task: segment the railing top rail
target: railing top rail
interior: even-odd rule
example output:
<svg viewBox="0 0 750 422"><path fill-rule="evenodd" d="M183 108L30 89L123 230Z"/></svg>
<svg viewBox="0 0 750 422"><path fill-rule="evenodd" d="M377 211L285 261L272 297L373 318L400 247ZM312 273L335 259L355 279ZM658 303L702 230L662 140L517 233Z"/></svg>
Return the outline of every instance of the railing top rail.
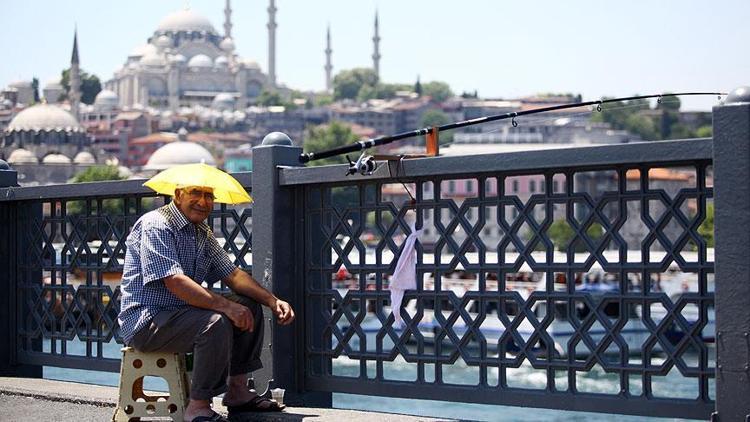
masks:
<svg viewBox="0 0 750 422"><path fill-rule="evenodd" d="M614 165L629 164L667 165L672 166L702 160L712 160L713 149L711 137L694 139L597 146L590 146L476 155L437 157L405 160L394 169L390 166L381 166L370 176L355 175L345 176L347 165L334 165L315 167L281 167L279 182L283 186L329 183L349 183L365 180L385 180L395 178L406 180L419 177L446 176L456 177L476 175L480 173L518 171L543 171L549 169L561 169L572 168L593 170Z"/></svg>
<svg viewBox="0 0 750 422"><path fill-rule="evenodd" d="M63 199L70 199L90 197L115 197L123 195L144 194L157 194L142 184L148 179L131 179L129 180L92 182L69 184L22 187L14 187L0 188L0 202L28 200L41 200L50 198ZM231 174L244 186L251 186L252 172L242 172Z"/></svg>

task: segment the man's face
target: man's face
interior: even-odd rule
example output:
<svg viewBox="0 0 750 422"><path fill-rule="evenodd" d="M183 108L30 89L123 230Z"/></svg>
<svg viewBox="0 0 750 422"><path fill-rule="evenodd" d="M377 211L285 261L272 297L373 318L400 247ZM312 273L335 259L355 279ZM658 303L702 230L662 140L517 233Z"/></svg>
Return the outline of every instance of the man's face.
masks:
<svg viewBox="0 0 750 422"><path fill-rule="evenodd" d="M214 200L213 189L209 187L193 186L177 189L175 191L174 203L190 222L197 224L205 220L209 215L213 208Z"/></svg>

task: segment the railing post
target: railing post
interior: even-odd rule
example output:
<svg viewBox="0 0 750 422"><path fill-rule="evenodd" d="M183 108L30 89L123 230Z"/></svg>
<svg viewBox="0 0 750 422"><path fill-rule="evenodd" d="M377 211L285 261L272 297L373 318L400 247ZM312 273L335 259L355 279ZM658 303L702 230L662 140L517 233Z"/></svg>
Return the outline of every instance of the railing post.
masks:
<svg viewBox="0 0 750 422"><path fill-rule="evenodd" d="M713 126L715 225L715 272L716 286L715 293L717 345L716 392L716 412L712 419L722 421L745 421L750 415L750 233L750 87L735 89L726 99L725 104L713 108Z"/></svg>
<svg viewBox="0 0 750 422"><path fill-rule="evenodd" d="M302 279L303 263L296 261L303 259L303 255L297 253L303 238L304 226L295 217L298 196L295 189L279 187L279 166L300 166L299 157L303 148L293 146L288 136L274 131L263 139L262 145L253 149L252 193L254 198L252 243L253 261L253 277L267 288L271 288L275 295L291 304L297 315L297 319L291 326L283 327L272 323L272 355L273 385L286 389L285 402L293 405L331 407L331 393L307 392L304 383L305 373L305 335L304 286Z"/></svg>
<svg viewBox="0 0 750 422"><path fill-rule="evenodd" d="M23 234L19 221L24 212L18 202L4 201L0 203L0 312L3 316L0 320L0 348L0 376L8 376L42 378L42 366L20 364L17 356L19 336L18 306L22 306L21 296L22 292L18 289L19 281L19 262L20 258L19 237ZM0 188L17 187L17 172L11 169L5 161L0 160ZM12 191L6 190L3 199L11 199Z"/></svg>

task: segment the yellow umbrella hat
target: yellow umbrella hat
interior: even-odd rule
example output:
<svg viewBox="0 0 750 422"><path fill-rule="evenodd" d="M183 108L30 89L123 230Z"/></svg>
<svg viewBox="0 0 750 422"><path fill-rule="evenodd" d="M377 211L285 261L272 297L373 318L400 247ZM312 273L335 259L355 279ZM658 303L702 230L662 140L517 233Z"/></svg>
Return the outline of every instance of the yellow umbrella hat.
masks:
<svg viewBox="0 0 750 422"><path fill-rule="evenodd" d="M176 188L180 187L195 186L212 187L216 202L228 204L238 204L251 202L252 198L237 180L225 172L212 166L201 163L174 166L161 172L144 183L144 186L151 188L158 193L173 196Z"/></svg>

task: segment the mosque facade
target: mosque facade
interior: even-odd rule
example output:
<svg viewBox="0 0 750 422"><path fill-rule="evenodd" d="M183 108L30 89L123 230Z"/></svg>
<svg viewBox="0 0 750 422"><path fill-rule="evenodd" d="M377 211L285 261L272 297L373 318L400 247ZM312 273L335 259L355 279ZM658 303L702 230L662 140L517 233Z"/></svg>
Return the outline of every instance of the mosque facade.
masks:
<svg viewBox="0 0 750 422"><path fill-rule="evenodd" d="M120 106L133 108L146 107L176 111L181 107L203 106L210 107L218 95L224 102L228 98L233 99L233 107L243 109L252 104L264 89L272 88L275 79L264 73L256 62L239 57L235 52L235 43L231 36L231 12L230 1L226 0L224 33L220 34L208 19L190 9L181 10L164 17L145 44L132 51L121 68L115 71L114 77L105 83L105 88L119 96ZM276 9L269 6L269 22L273 22ZM275 69L273 54L269 54L269 69ZM275 26L269 26L269 37L273 36ZM269 43L269 49L275 49L275 43Z"/></svg>

